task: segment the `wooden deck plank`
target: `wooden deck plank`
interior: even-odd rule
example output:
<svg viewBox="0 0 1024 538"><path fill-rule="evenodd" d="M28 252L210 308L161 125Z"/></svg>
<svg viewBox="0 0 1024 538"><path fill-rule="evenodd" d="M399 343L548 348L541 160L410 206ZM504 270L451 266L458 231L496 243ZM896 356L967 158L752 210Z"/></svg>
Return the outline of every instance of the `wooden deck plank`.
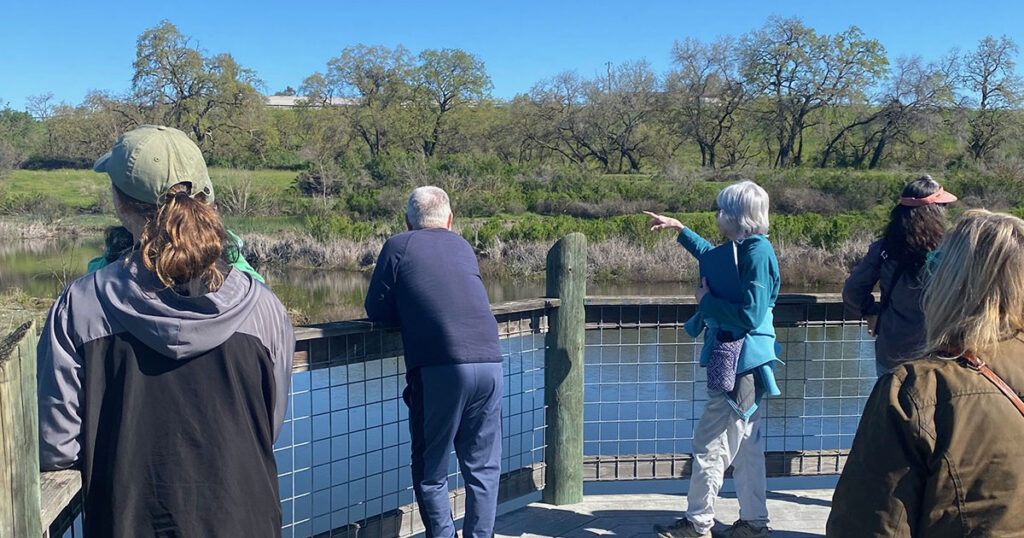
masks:
<svg viewBox="0 0 1024 538"><path fill-rule="evenodd" d="M80 491L81 487L81 473L77 470L66 470L62 471L46 472L40 474L42 526L45 531L50 525L61 513L67 505L71 504Z"/></svg>
<svg viewBox="0 0 1024 538"><path fill-rule="evenodd" d="M669 524L681 516L686 508L686 495L652 494L631 495L586 495L582 503L568 506L554 506L541 503L536 503L498 517L496 527L496 538L561 536L567 538L614 536L618 538L654 538L653 524ZM773 538L805 538L824 536L825 525L831 506L832 490L797 490L793 491L769 491L768 503ZM736 495L727 494L719 497L715 504L717 527L722 528L739 518Z"/></svg>

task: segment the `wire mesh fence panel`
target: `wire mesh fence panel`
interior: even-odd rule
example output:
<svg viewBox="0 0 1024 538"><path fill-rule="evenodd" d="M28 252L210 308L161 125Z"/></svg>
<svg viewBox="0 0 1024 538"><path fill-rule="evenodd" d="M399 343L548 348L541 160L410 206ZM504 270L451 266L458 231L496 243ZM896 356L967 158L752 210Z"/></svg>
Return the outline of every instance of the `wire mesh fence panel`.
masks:
<svg viewBox="0 0 1024 538"><path fill-rule="evenodd" d="M409 464L411 456L407 406L401 399L407 382L399 332L369 328L300 342L298 348L307 369L293 373L288 413L274 452L278 467L284 535L298 537L329 535L392 536L411 534L418 525ZM506 472L527 468L543 461L544 437L544 335L543 310L498 317L503 337L500 342L503 355L502 470ZM465 486L453 450L449 463L449 487L455 491ZM457 515L462 507L456 494L454 508Z"/></svg>
<svg viewBox="0 0 1024 538"><path fill-rule="evenodd" d="M409 535L421 529L412 491L407 407L402 400L405 372L400 334L364 324L349 323L300 338L286 421L274 450L278 466L284 537L331 536L391 537ZM699 364L703 343L687 334L683 326L696 307L683 298L588 298L584 378L584 478L593 480L681 477L688 475L693 435L707 399L705 370ZM762 417L770 475L833 474L841 469L844 451L850 447L864 404L875 382L874 343L861 322L844 320L841 305L835 298L800 296L781 299L775 310L776 331L782 351L774 372L783 395L762 400ZM542 488L545 441L544 359L548 309L526 308L497 315L503 356L502 471L501 499L507 500ZM51 529L51 536L81 538L81 518L72 506ZM463 482L453 453L448 474L456 516L464 509Z"/></svg>
<svg viewBox="0 0 1024 538"><path fill-rule="evenodd" d="M707 400L706 373L700 365L703 336L691 337L682 326L696 310L694 305L678 299L675 304L657 304L657 298L608 300L593 299L588 309L584 398L584 449L589 468L585 473L589 480L686 476L694 432ZM837 472L841 465L840 453L850 447L865 402L875 382L874 344L861 321L844 320L839 302L818 302L801 297L780 301L775 310L777 337L782 350L773 370L782 395L761 400L762 431L770 458L777 462L768 472L778 474L811 474ZM806 458L834 457L828 464L807 467Z"/></svg>

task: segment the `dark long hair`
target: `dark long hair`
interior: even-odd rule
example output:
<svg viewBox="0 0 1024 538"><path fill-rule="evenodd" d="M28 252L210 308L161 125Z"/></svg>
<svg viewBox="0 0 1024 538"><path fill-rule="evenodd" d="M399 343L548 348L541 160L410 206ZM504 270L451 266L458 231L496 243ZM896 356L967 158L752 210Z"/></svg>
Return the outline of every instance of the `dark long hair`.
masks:
<svg viewBox="0 0 1024 538"><path fill-rule="evenodd" d="M916 274L925 263L927 254L938 246L946 231L947 223L945 208L937 203L915 207L896 205L891 211L890 218L883 235L884 250L889 257L894 258L905 271ZM907 184L901 193L902 197L923 198L935 193L941 186L929 176L925 175Z"/></svg>

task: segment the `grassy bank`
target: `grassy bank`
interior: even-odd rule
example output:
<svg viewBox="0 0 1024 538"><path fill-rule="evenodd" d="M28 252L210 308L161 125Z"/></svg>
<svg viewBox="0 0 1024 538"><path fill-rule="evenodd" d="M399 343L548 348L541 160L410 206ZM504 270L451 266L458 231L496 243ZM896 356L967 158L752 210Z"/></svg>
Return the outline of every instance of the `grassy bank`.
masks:
<svg viewBox="0 0 1024 538"><path fill-rule="evenodd" d="M714 210L714 196L725 186L738 180L754 180L771 194L773 214L783 215L867 213L894 203L903 185L921 172L909 170L876 171L808 168L786 169L742 169L730 171L668 170L654 174L604 174L578 169L487 167L481 165L443 166L434 164L405 167L382 179L362 175L331 179L326 183L301 171L210 168L221 210L225 215L243 217L289 217L299 219L319 215L344 216L353 222L374 223L399 218L409 191L417 185L435 184L449 191L457 217L486 218L501 214L515 216L529 214L597 219L638 213L643 209L680 213L696 213ZM79 214L111 214L108 178L88 170L15 170L0 179L0 215L36 215L47 219ZM988 207L1001 210L1024 206L1024 167L1007 166L985 170L953 170L935 176L952 192L960 196L964 207Z"/></svg>
<svg viewBox="0 0 1024 538"><path fill-rule="evenodd" d="M58 170L13 170L7 174L2 183L2 194L8 197L37 198L46 198L62 204L75 211L91 211L109 204L110 192L110 179L105 173L97 173L90 170L70 169ZM291 186L296 175L293 171L264 170L254 171L223 168L210 168L210 175L215 185L229 184L249 179L258 183L260 189L278 197L284 197Z"/></svg>
<svg viewBox="0 0 1024 538"><path fill-rule="evenodd" d="M571 232L583 232L590 241L590 274L595 279L647 282L676 281L693 277L694 265L668 234L648 232L643 208L672 214L712 241L719 239L713 210L716 193L731 182L748 178L766 187L772 198L771 239L776 248L787 286L818 286L839 284L873 237L877 237L903 184L917 174L907 171L865 171L801 168L788 170L750 169L722 172L670 170L655 174L599 174L574 169L487 167L466 166L410 166L383 178L352 177L332 185L328 196L310 191L309 176L294 171L211 169L220 207L229 228L246 240L245 254L256 267L293 267L368 271L385 237L405 229L401 216L406 194L416 185L431 183L444 187L451 195L456 216L455 229L478 251L483 271L491 275L527 278L542 275L545 252L552 242ZM17 170L0 180L0 236L33 240L64 237L95 238L114 223L107 176L84 170L31 171ZM938 179L963 200L950 210L953 218L966 207L984 206L1024 215L1024 170L1009 167L984 171L955 170Z"/></svg>
<svg viewBox="0 0 1024 538"><path fill-rule="evenodd" d="M34 297L21 290L15 289L4 293L0 293L0 334L7 334L26 321L35 321L37 331L42 327L53 299Z"/></svg>

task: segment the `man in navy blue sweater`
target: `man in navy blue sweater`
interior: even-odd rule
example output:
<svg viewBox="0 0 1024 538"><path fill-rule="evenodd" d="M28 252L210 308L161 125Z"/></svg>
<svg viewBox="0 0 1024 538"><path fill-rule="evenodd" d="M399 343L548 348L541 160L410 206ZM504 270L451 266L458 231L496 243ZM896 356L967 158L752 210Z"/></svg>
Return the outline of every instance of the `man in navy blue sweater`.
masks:
<svg viewBox="0 0 1024 538"><path fill-rule="evenodd" d="M462 531L465 538L490 538L493 534L500 472L501 438L502 357L498 341L498 330L479 272L478 262L469 243L450 230L452 217L448 195L438 187L415 188L409 199L405 217L409 231L388 238L379 255L364 305L370 320L401 327L405 355L407 386L402 396L409 408L413 487L428 538L451 538L456 536L450 505L447 482L448 456L453 443L466 486L466 512Z"/></svg>

